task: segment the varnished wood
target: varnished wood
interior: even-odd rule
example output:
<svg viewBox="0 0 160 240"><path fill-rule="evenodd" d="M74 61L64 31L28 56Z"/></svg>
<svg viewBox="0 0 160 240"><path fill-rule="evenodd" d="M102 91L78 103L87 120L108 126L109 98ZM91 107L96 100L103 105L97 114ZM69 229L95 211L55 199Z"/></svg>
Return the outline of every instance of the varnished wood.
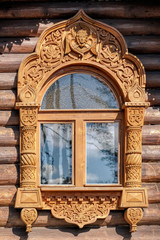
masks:
<svg viewBox="0 0 160 240"><path fill-rule="evenodd" d="M159 145L160 143L160 125L145 125L143 126L142 135L142 141L144 145Z"/></svg>
<svg viewBox="0 0 160 240"><path fill-rule="evenodd" d="M19 213L20 211L11 207L3 206L5 207L0 207L0 219L1 217L0 226L3 227L24 227L24 223L20 220ZM39 215L34 225L36 227L43 227L41 226L48 227L58 227L62 226L66 227L66 226L70 227L73 226L61 219L61 220L52 217L50 211L45 211L39 210ZM150 204L150 208L144 208L144 214L143 218L140 223L140 224L153 225L155 224L159 226L160 224L160 204ZM126 225L126 222L125 222L123 217L124 211L111 211L109 216L106 219L102 220L97 220L96 223L95 223L90 226L109 226L122 225Z"/></svg>
<svg viewBox="0 0 160 240"><path fill-rule="evenodd" d="M1 164L0 167L0 185L14 185L19 183L19 165L15 164Z"/></svg>
<svg viewBox="0 0 160 240"><path fill-rule="evenodd" d="M142 148L142 158L144 162L156 161L160 161L160 149L159 145L143 145Z"/></svg>
<svg viewBox="0 0 160 240"><path fill-rule="evenodd" d="M0 147L0 164L12 164L18 162L19 162L19 148L17 147L11 147L5 146L7 147Z"/></svg>
<svg viewBox="0 0 160 240"><path fill-rule="evenodd" d="M19 131L18 127L4 127L0 126L0 146L5 146L9 147L11 146L15 146L19 144Z"/></svg>
<svg viewBox="0 0 160 240"><path fill-rule="evenodd" d="M47 2L36 4L38 3L30 3L29 5L25 3L11 3L8 10L7 3L3 5L0 12L0 18L7 18L14 19L15 17L20 19L27 18L47 18L47 19L66 16L67 18L72 16L81 8L83 8L87 14L93 17L106 18L156 18L160 17L160 8L159 4L150 4L145 3L145 5L140 2L136 4L124 2L101 2L101 4L92 1L89 5L82 1L80 5L76 2L63 2L63 4L52 1L54 2ZM7 1L3 0L1 1ZM20 0L23 1L25 0Z"/></svg>
<svg viewBox="0 0 160 240"><path fill-rule="evenodd" d="M47 21L39 20L35 19L31 20L21 20L21 21L17 19L18 20L3 20L3 22L0 22L0 29L1 27L0 37L37 37L48 27L64 19L50 19ZM97 19L99 20L118 29L123 35L128 35L126 36L133 35L159 35L160 31L159 27L160 21L159 19L147 20L131 19L127 20L123 19Z"/></svg>
<svg viewBox="0 0 160 240"><path fill-rule="evenodd" d="M147 79L146 81L147 87L151 88L155 88L160 87L160 71L146 71L146 75Z"/></svg>
<svg viewBox="0 0 160 240"><path fill-rule="evenodd" d="M160 53L160 46L159 41L160 43L160 37L158 36L125 36L125 39L127 43L129 51L136 54L140 53L144 54L142 53ZM14 38L4 38L0 39L0 53L30 53L34 51L38 38L36 37L23 37L21 38L18 37Z"/></svg>
<svg viewBox="0 0 160 240"><path fill-rule="evenodd" d="M9 126L13 125L12 126L20 124L19 123L19 118L18 111L12 110L14 111L8 111L2 110L4 111L0 111L0 117L1 115L0 122L0 126Z"/></svg>

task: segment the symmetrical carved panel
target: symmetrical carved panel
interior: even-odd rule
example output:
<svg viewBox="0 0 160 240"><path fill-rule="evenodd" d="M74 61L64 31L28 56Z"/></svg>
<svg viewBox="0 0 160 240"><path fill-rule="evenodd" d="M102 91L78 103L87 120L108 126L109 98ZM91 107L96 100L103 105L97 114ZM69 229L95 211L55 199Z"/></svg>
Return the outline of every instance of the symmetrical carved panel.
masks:
<svg viewBox="0 0 160 240"><path fill-rule="evenodd" d="M109 194L100 193L96 195L90 194L85 193L80 195L76 195L75 193L66 194L66 195L53 196L52 194L48 194L43 192L42 195L42 199L44 203L45 203L44 208L46 208L50 207L52 215L57 218L64 219L68 222L71 223L78 225L81 229L84 225L89 224L94 222L98 219L104 218L108 216L111 209L112 210L116 210L119 204L119 196L110 192Z"/></svg>
<svg viewBox="0 0 160 240"><path fill-rule="evenodd" d="M93 222L98 218L103 218L107 216L110 210L130 207L125 214L125 219L132 227L131 231L135 231L137 223L142 216L142 211L140 207L147 207L147 197L145 189L141 189L141 148L142 140L141 133L144 120L144 111L148 104L145 101L145 74L143 66L136 57L129 53L125 42L121 34L115 29L107 25L89 18L81 9L74 17L67 21L63 21L50 27L43 32L38 41L35 53L31 54L26 58L21 63L18 75L17 96L18 95L16 107L20 109L20 155L21 159L20 172L20 187L17 192L16 203L16 208L24 208L21 213L21 217L27 226L27 231L31 231L31 225L37 217L37 212L35 208L50 209L54 217L65 219L68 222L76 224L80 227ZM79 194L71 192L67 194L62 191L61 194L48 190L44 192L39 188L37 177L38 173L37 162L38 158L37 153L37 137L38 133L37 126L38 113L43 95L47 88L53 81L53 77L66 74L68 69L72 69L78 72L79 66L84 67L84 65L87 72L95 70L95 75L99 71L103 73L103 77L110 80L113 88L118 89L117 91L121 97L124 108L124 119L125 123L124 132L125 137L123 150L124 150L125 159L120 159L124 165L124 174L121 178L123 183L123 191L103 191L103 193L92 191L88 194L84 191Z"/></svg>

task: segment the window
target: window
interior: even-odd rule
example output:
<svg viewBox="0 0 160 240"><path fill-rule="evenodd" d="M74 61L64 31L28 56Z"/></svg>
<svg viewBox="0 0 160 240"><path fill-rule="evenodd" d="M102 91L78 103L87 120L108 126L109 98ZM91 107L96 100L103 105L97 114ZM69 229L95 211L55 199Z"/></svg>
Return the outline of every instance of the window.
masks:
<svg viewBox="0 0 160 240"><path fill-rule="evenodd" d="M121 117L121 112L117 98L115 94L107 85L107 81L101 80L91 75L82 73L72 73L64 76L54 82L48 89L44 95L39 113L40 131L40 166L41 174L40 185L68 185L77 187L92 186L96 185L103 186L120 184L120 177L119 164L120 160L119 133L122 124Z"/></svg>
<svg viewBox="0 0 160 240"><path fill-rule="evenodd" d="M144 118L144 112L148 104L145 100L145 72L142 64L136 57L129 53L125 41L122 36L116 29L88 17L81 9L75 16L69 20L55 24L44 31L38 41L35 52L24 59L21 64L18 72L17 95L16 107L20 113L20 185L17 191L15 207L21 209L21 218L27 226L26 231L31 231L31 226L37 217L37 209L50 210L53 216L82 227L108 216L110 210L125 209L125 220L131 225L131 231L136 231L136 225L141 219L143 215L142 208L148 206L146 189L141 186L141 164L142 160L141 151L142 139L141 135Z"/></svg>

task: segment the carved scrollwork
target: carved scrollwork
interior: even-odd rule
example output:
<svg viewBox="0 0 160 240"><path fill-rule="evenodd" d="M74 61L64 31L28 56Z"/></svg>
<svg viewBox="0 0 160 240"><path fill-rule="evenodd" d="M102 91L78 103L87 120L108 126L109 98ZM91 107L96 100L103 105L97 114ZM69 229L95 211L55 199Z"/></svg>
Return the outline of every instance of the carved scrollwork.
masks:
<svg viewBox="0 0 160 240"><path fill-rule="evenodd" d="M141 108L135 107L129 107L131 108L127 108L127 122L128 126L143 126L144 120L144 109L142 106Z"/></svg>
<svg viewBox="0 0 160 240"><path fill-rule="evenodd" d="M21 217L22 221L26 224L26 232L31 232L32 230L32 224L37 218L37 210L34 208L23 208L21 211Z"/></svg>
<svg viewBox="0 0 160 240"><path fill-rule="evenodd" d="M144 90L139 86L144 84L144 80L140 78L140 71L144 71L137 58L130 57L128 58L124 56L124 43L121 36L117 37L118 32L115 35L115 30L111 29L104 25L100 26L100 24L95 21L94 25L90 23L90 21L83 11L81 11L78 18L73 21L64 23L54 27L53 26L43 35L38 44L37 53L37 57L32 57L23 68L21 72L21 77L18 81L19 90L23 91L24 86L28 85L37 91L39 86L44 80L46 75L58 66L71 62L72 65L76 61L88 61L88 63L96 64L97 67L103 66L110 70L117 79L118 83L122 89L125 96L128 94L129 101L136 100L134 101L144 100ZM126 49L126 54L128 54Z"/></svg>
<svg viewBox="0 0 160 240"><path fill-rule="evenodd" d="M21 126L35 126L37 123L37 113L38 109L35 107L36 108L32 107L22 107L20 110L20 114Z"/></svg>
<svg viewBox="0 0 160 240"><path fill-rule="evenodd" d="M125 212L124 216L126 221L126 222L130 224L130 232L135 232L137 229L137 223L141 220L143 216L143 212L141 208L128 208Z"/></svg>
<svg viewBox="0 0 160 240"><path fill-rule="evenodd" d="M94 196L85 196L84 193L82 197L76 196L70 195L72 196L51 197L43 195L42 196L43 200L45 203L45 205L50 207L52 215L57 218L64 219L68 222L71 223L78 225L81 229L84 225L89 224L94 222L99 218L103 218L107 217L110 211L110 209L116 209L118 205L119 198L114 196L107 197L105 196L106 195L93 197Z"/></svg>

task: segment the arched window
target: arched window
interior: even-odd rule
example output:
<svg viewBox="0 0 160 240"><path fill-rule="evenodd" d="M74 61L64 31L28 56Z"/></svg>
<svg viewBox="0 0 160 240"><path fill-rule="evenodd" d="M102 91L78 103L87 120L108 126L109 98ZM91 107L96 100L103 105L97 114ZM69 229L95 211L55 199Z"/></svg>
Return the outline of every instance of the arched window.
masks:
<svg viewBox="0 0 160 240"><path fill-rule="evenodd" d="M44 95L39 113L40 131L40 157L41 175L40 184L45 185L68 185L77 187L92 186L96 185L103 186L121 184L120 179L120 142L119 140L120 136L119 131L122 124L121 113L119 106L118 100L111 88L107 85L107 81L103 81L92 75L81 73L73 73L64 76L55 81L48 89Z"/></svg>
<svg viewBox="0 0 160 240"><path fill-rule="evenodd" d="M148 203L146 189L141 186L141 155L142 139L141 135L144 118L144 112L148 104L145 100L145 72L142 64L136 57L129 53L125 41L120 33L115 29L107 25L89 18L81 9L74 17L67 21L55 24L44 31L38 41L35 52L24 59L20 66L18 75L17 96L16 108L20 111L20 186L17 191L15 207L22 208L21 217L27 227L27 232L31 231L31 224L37 219L37 209L50 210L53 216L82 227L99 219L105 218L111 210L125 209L125 220L131 225L131 231L136 231L136 225L141 219L143 215L142 207L147 207Z"/></svg>

